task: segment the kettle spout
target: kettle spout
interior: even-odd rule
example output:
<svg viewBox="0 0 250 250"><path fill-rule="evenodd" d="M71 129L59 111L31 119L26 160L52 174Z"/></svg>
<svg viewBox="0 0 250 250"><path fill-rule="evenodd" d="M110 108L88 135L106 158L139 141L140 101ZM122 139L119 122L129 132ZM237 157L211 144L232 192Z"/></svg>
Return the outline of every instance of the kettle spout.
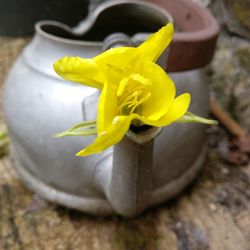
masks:
<svg viewBox="0 0 250 250"><path fill-rule="evenodd" d="M161 128L151 127L143 131L137 132L130 130L120 143L114 146L113 153L113 163L111 179L107 195L110 203L116 212L124 216L131 217L136 215L146 208L153 186L152 174L153 168L153 161L154 139L161 131Z"/></svg>

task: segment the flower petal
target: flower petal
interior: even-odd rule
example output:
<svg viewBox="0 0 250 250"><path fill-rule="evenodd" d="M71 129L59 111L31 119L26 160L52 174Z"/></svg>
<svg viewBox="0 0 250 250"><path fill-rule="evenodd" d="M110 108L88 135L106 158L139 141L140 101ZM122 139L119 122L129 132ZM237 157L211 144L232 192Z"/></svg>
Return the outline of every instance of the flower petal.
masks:
<svg viewBox="0 0 250 250"><path fill-rule="evenodd" d="M93 58L94 62L97 64L99 69L105 74L106 80L109 84L114 84L118 85L121 79L131 72L131 70L133 70L138 58L136 54L136 48L124 47L120 47L118 48L112 48Z"/></svg>
<svg viewBox="0 0 250 250"><path fill-rule="evenodd" d="M112 48L95 57L93 59L97 65L102 69L100 70L108 70L107 66L109 66L114 69L122 71L124 74L127 69L128 69L135 64L138 58L138 56L136 52L136 48L130 47L120 47L116 48Z"/></svg>
<svg viewBox="0 0 250 250"><path fill-rule="evenodd" d="M151 80L152 84L148 86L148 90L151 94L150 99L142 105L142 116L144 116L151 120L157 120L164 115L167 111L171 104L174 99L176 91L175 86L173 82L162 68L156 64L151 62L144 62L142 69L142 75L147 78Z"/></svg>
<svg viewBox="0 0 250 250"><path fill-rule="evenodd" d="M165 114L158 120L153 120L146 118L148 117L141 116L135 117L144 123L150 125L158 127L161 127L166 126L174 122L180 118L187 112L190 102L190 94L186 93L183 94L174 99L166 114Z"/></svg>
<svg viewBox="0 0 250 250"><path fill-rule="evenodd" d="M107 131L104 131L98 135L94 142L87 147L76 154L78 156L89 156L87 155L98 153L119 142L124 136L128 130L130 125L131 119L133 117L127 116L116 116L113 121L109 127Z"/></svg>
<svg viewBox="0 0 250 250"><path fill-rule="evenodd" d="M115 85L105 83L99 99L98 107L97 126L97 133L99 134L108 129L114 118L117 115L116 110L117 112L117 98L116 94L117 88Z"/></svg>
<svg viewBox="0 0 250 250"><path fill-rule="evenodd" d="M150 37L137 48L137 49L139 53L143 58L143 60L146 60L156 62L160 56L164 51L167 47L172 39L174 32L173 24L172 23L168 23L167 25L163 27L157 32L149 36Z"/></svg>
<svg viewBox="0 0 250 250"><path fill-rule="evenodd" d="M81 83L85 85L100 89L102 89L104 80L105 80L104 76L100 70L98 68L97 64L91 59L86 59L78 57L64 57L56 62L53 66L56 73L63 78L67 80L76 82Z"/></svg>

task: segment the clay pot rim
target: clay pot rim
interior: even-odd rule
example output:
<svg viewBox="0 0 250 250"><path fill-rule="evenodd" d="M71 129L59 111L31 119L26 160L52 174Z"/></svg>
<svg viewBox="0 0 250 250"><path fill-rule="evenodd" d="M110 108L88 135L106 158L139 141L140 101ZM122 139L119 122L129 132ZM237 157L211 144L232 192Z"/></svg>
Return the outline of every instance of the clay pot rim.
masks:
<svg viewBox="0 0 250 250"><path fill-rule="evenodd" d="M170 12L175 21L175 26L183 29L183 31L176 31L171 44L170 45L170 50L168 58L166 70L169 72L175 72L198 69L207 65L211 62L215 49L217 39L220 29L217 22L207 9L189 0L180 0L176 1L168 0L146 0L148 1L157 4ZM193 18L189 20L185 14L188 14ZM190 28L195 27L197 30L191 30ZM199 22L197 26L197 18Z"/></svg>
<svg viewBox="0 0 250 250"><path fill-rule="evenodd" d="M217 22L213 17L208 11L208 10L191 1L188 1L182 0L188 7L192 8L195 12L200 13L200 16L203 20L205 25L204 28L196 31L191 31L185 30L181 32L175 32L174 39L181 39L191 41L204 40L210 38L219 34L220 28ZM173 17L175 17L173 13Z"/></svg>

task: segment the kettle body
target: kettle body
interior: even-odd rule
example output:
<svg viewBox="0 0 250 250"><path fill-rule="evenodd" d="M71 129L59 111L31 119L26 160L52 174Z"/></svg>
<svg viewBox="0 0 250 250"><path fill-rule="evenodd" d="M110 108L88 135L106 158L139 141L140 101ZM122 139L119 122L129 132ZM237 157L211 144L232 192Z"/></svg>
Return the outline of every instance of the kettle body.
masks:
<svg viewBox="0 0 250 250"><path fill-rule="evenodd" d="M173 124L162 129L156 137L144 143L139 143L128 134L121 143L100 153L86 157L76 157L74 154L94 140L94 136L79 137L53 138L54 135L84 120L95 119L99 91L92 88L60 79L53 70L52 66L55 61L64 56L78 56L88 58L93 57L102 52L104 44L102 39L96 30L100 30L99 24L105 20L104 12L109 11L113 13L109 8L114 7L115 3L111 0L91 15L86 23L81 24L81 35L78 28L74 33L65 25L50 21L44 21L36 24L36 33L33 39L23 51L13 66L6 80L4 88L4 114L8 127L12 148L13 164L20 177L29 188L47 200L90 213L107 215L115 212L125 216L134 216L148 207L166 200L181 191L196 175L201 167L204 159L205 153L206 126L199 124ZM192 99L190 111L205 117L208 115L208 91L204 77L203 69L196 69L169 74L176 84L178 94L185 92L191 93ZM118 1L118 5L124 4L143 5L146 11L158 11L152 4L135 1ZM164 17L156 22L156 17L154 17L155 26L164 25ZM150 27L142 32L152 32L159 27ZM129 30L134 37L142 37L133 31ZM112 27L107 33L115 32ZM136 164L139 158L141 164ZM97 19L92 21L95 14ZM148 135L141 135L147 138Z"/></svg>

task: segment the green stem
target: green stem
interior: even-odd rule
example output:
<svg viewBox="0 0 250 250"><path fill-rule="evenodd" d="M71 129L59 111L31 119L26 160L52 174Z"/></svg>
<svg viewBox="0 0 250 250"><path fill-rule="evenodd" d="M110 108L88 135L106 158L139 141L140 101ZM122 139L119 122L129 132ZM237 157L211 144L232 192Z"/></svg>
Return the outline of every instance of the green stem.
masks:
<svg viewBox="0 0 250 250"><path fill-rule="evenodd" d="M208 119L198 116L195 115L190 112L187 112L184 116L177 120L176 122L184 123L193 122L201 123L210 125L214 125L218 124L218 121L210 119Z"/></svg>
<svg viewBox="0 0 250 250"><path fill-rule="evenodd" d="M80 136L93 135L97 133L96 126L96 121L85 121L87 122L82 122L77 124L69 129L63 132L57 134L53 137L60 138L58 137L73 136Z"/></svg>

